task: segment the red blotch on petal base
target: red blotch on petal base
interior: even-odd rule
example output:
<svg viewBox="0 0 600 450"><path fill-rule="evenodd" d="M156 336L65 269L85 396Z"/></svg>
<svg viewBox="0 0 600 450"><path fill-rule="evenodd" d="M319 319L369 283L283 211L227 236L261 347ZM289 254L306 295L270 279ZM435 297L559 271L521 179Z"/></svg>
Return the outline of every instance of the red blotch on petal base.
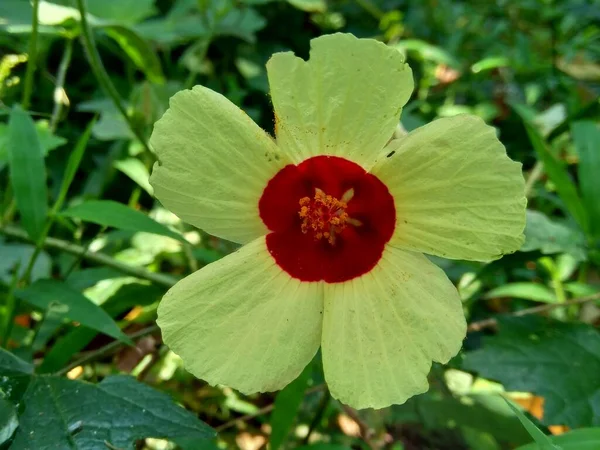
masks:
<svg viewBox="0 0 600 450"><path fill-rule="evenodd" d="M382 256L385 245L390 239L394 231L396 220L396 212L393 198L384 184L375 176L366 172L361 166L343 158L330 156L317 156L306 160L298 165L289 165L280 170L268 183L259 202L259 210L261 218L270 231L266 238L267 247L277 264L292 277L309 282L322 280L329 283L344 282L364 274L373 269ZM334 243L317 238L315 233L302 231L303 220L300 216L300 200L306 197L313 199L318 190L339 200L352 193L345 210L351 221L336 234Z"/></svg>

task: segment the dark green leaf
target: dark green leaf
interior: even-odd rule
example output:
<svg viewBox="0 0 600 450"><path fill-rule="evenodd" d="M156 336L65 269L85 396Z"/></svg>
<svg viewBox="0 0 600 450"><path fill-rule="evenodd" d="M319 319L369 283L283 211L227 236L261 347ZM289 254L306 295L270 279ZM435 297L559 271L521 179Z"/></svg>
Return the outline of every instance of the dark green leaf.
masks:
<svg viewBox="0 0 600 450"><path fill-rule="evenodd" d="M102 225L130 231L145 232L166 236L186 243L185 238L181 235L160 224L141 212L130 208L125 205L109 200L91 200L70 208L62 212L62 215L69 217L75 217L82 220Z"/></svg>
<svg viewBox="0 0 600 450"><path fill-rule="evenodd" d="M33 373L33 365L21 359L0 347L0 392L9 400L14 403L19 402L27 387Z"/></svg>
<svg viewBox="0 0 600 450"><path fill-rule="evenodd" d="M96 121L94 118L88 125L75 146L75 147L69 156L66 166L58 197L53 207L53 213L57 213L62 206L66 197L69 188L74 179L82 159L90 137L91 133Z"/></svg>
<svg viewBox="0 0 600 450"><path fill-rule="evenodd" d="M580 230L563 223L552 220L539 211L527 210L527 221L525 231L526 240L520 251L529 251L538 250L544 254L568 253L581 262L586 259L585 242L585 238L583 234Z"/></svg>
<svg viewBox="0 0 600 450"><path fill-rule="evenodd" d="M591 231L595 237L600 237L600 128L597 123L589 121L581 121L572 124L572 133L579 158L578 171L578 175L583 201L590 219Z"/></svg>
<svg viewBox="0 0 600 450"><path fill-rule="evenodd" d="M34 246L26 244L20 244L12 243L8 244L0 243L0 280L8 285L12 279L14 270L18 265L19 278L24 275L31 257L35 250ZM38 256L31 272L30 280L34 281L38 279L49 277L51 269L51 260L49 256L46 252L42 251Z"/></svg>
<svg viewBox="0 0 600 450"><path fill-rule="evenodd" d="M312 364L308 364L299 377L277 394L275 401L275 406L270 418L271 432L269 442L271 450L277 450L285 441L292 427L301 404L304 398L305 393L312 370Z"/></svg>
<svg viewBox="0 0 600 450"><path fill-rule="evenodd" d="M553 290L544 285L528 282L517 282L505 284L493 289L485 294L485 298L510 297L520 298L535 301L549 303L555 303L558 301Z"/></svg>
<svg viewBox="0 0 600 450"><path fill-rule="evenodd" d="M136 440L149 437L164 438L188 437L195 438L211 438L214 434L210 428L184 409L175 404L169 396L153 389L127 376L114 376L106 378L99 384L93 384L51 376L39 376L34 378L23 398L25 406L11 450L43 450L68 449L77 450L106 448L106 443L118 448L132 448Z"/></svg>
<svg viewBox="0 0 600 450"><path fill-rule="evenodd" d="M18 426L18 420L15 408L12 404L2 397L0 395L0 445L6 442L11 437Z"/></svg>
<svg viewBox="0 0 600 450"><path fill-rule="evenodd" d="M106 334L127 343L131 343L130 339L122 332L114 321L105 311L82 294L74 290L64 283L53 280L40 280L26 288L16 290L15 295L22 300L44 311L52 310L54 314L62 314L64 318L78 322L85 326Z"/></svg>
<svg viewBox="0 0 600 450"><path fill-rule="evenodd" d="M545 398L543 423L548 424L564 424L570 427L578 427L600 424L600 416L592 412L600 409L600 376L600 333L589 325L564 323L536 317L510 318L501 318L498 336L484 338L484 348L467 354L464 363L466 369L475 371L485 377L500 381L507 390L532 392Z"/></svg>
<svg viewBox="0 0 600 450"><path fill-rule="evenodd" d="M505 399L507 404L511 408L531 437L537 445L539 450L560 450L560 448L555 446L548 437L540 430L536 426L521 410L513 405L510 401Z"/></svg>
<svg viewBox="0 0 600 450"><path fill-rule="evenodd" d="M165 81L160 61L154 49L150 46L148 42L131 29L123 26L113 25L103 27L106 34L116 41L121 48L129 57L134 64L142 71L151 82L159 84Z"/></svg>
<svg viewBox="0 0 600 450"><path fill-rule="evenodd" d="M34 123L30 116L18 106L14 106L10 114L9 125L8 152L11 181L17 206L20 212L22 225L32 239L36 242L42 233L47 215L47 198L46 173L43 150L38 137Z"/></svg>
<svg viewBox="0 0 600 450"><path fill-rule="evenodd" d="M596 450L600 449L600 428L589 428L585 429L573 430L561 435L549 437L555 445L559 445L562 450ZM539 450L536 444L531 444L520 447L514 450Z"/></svg>
<svg viewBox="0 0 600 450"><path fill-rule="evenodd" d="M544 169L554 184L559 195L565 204L568 210L583 230L587 232L589 228L588 215L574 183L563 163L556 158L549 150L543 138L521 111L520 105L513 105L516 112L520 114L522 119L531 143L539 159L544 165Z"/></svg>
<svg viewBox="0 0 600 450"><path fill-rule="evenodd" d="M74 354L84 349L98 333L90 328L78 327L58 338L52 347L46 354L42 363L38 369L38 373L52 373L57 371L66 365ZM139 305L145 306L158 301L164 293L164 290L152 285L148 285L136 283L131 283L123 286L102 305L111 318L124 313L134 306ZM79 276L77 279L82 280Z"/></svg>

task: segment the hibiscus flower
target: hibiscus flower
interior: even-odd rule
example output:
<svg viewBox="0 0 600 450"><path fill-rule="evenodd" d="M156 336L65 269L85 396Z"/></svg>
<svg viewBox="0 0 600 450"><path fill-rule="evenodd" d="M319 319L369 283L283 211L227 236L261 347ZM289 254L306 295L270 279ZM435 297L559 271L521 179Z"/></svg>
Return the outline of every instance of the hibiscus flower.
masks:
<svg viewBox="0 0 600 450"><path fill-rule="evenodd" d="M400 52L372 39L359 39L345 33L314 38L308 62L289 52L274 54L267 64L272 103L275 110L275 140L258 126L242 111L221 95L201 85L175 94L165 115L157 122L150 142L158 157L151 178L156 197L183 220L217 237L243 244L239 250L181 280L165 295L158 309L158 321L165 343L182 358L188 371L211 384L225 384L246 394L280 389L297 377L321 347L325 379L333 397L356 408L388 406L428 390L427 376L433 360L444 364L460 350L467 329L459 294L443 272L423 254L485 262L515 251L522 245L525 216L524 184L520 164L510 160L492 128L475 116L463 115L436 120L398 139L390 140L413 89L412 73Z"/></svg>

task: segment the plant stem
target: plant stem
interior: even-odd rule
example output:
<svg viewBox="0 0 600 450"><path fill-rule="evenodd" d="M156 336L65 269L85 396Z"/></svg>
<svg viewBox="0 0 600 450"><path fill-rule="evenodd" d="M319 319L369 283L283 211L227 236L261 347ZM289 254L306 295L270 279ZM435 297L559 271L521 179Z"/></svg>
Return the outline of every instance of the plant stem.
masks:
<svg viewBox="0 0 600 450"><path fill-rule="evenodd" d="M90 252L84 247L51 237L47 237L42 244L42 247L55 249L69 253L83 258L92 262L110 267L129 275L147 280L164 287L171 287L178 281L173 277L158 273L151 272L146 269L141 267L137 267L122 263L107 255L95 252ZM0 227L0 233L13 238L28 242L32 242L24 231L18 228L10 226Z"/></svg>
<svg viewBox="0 0 600 450"><path fill-rule="evenodd" d="M66 74L71 61L72 55L73 43L71 39L68 39L65 45L65 47L57 73L54 97L54 105L52 114L49 125L50 130L54 132L59 122L63 104L59 95L65 92L64 89Z"/></svg>
<svg viewBox="0 0 600 450"><path fill-rule="evenodd" d="M507 315L515 317L520 317L540 313L547 312L559 308L571 306L575 305L579 305L598 300L600 300L600 292L587 296L568 300L562 303L558 303L546 304L521 310ZM496 318L489 318L469 324L468 331L479 331L486 328L490 328L496 326L498 322Z"/></svg>
<svg viewBox="0 0 600 450"><path fill-rule="evenodd" d="M77 0L76 3L81 16L82 40L92 71L98 82L104 91L108 94L119 111L136 137L148 152L152 152L146 140L127 112L122 102L119 94L112 82L105 68L102 63L93 35L92 31L87 20L85 0Z"/></svg>
<svg viewBox="0 0 600 450"><path fill-rule="evenodd" d="M331 399L331 395L328 389L325 389L321 400L318 406L314 416L309 426L309 429L307 433L302 442L303 445L308 445L309 441L312 434L319 425L322 419Z"/></svg>
<svg viewBox="0 0 600 450"><path fill-rule="evenodd" d="M30 104L33 87L33 78L36 67L38 29L38 22L39 0L33 0L32 5L33 10L32 15L32 30L29 44L28 57L24 82L24 89L21 103L24 110L28 110Z"/></svg>

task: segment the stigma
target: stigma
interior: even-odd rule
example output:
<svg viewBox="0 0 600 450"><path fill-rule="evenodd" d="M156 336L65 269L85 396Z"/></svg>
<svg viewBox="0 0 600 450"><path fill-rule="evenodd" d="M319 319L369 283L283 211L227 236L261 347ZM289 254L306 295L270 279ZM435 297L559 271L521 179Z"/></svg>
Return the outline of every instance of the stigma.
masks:
<svg viewBox="0 0 600 450"><path fill-rule="evenodd" d="M344 230L348 224L355 225L361 225L358 221L351 219L346 211L348 206L348 203L354 195L354 190L350 189L344 193L341 199L328 195L320 189L316 188L314 198L306 196L299 200L300 209L298 214L302 220L301 227L302 233L306 234L311 232L316 240L326 239L331 245L335 245L336 240L336 236Z"/></svg>

